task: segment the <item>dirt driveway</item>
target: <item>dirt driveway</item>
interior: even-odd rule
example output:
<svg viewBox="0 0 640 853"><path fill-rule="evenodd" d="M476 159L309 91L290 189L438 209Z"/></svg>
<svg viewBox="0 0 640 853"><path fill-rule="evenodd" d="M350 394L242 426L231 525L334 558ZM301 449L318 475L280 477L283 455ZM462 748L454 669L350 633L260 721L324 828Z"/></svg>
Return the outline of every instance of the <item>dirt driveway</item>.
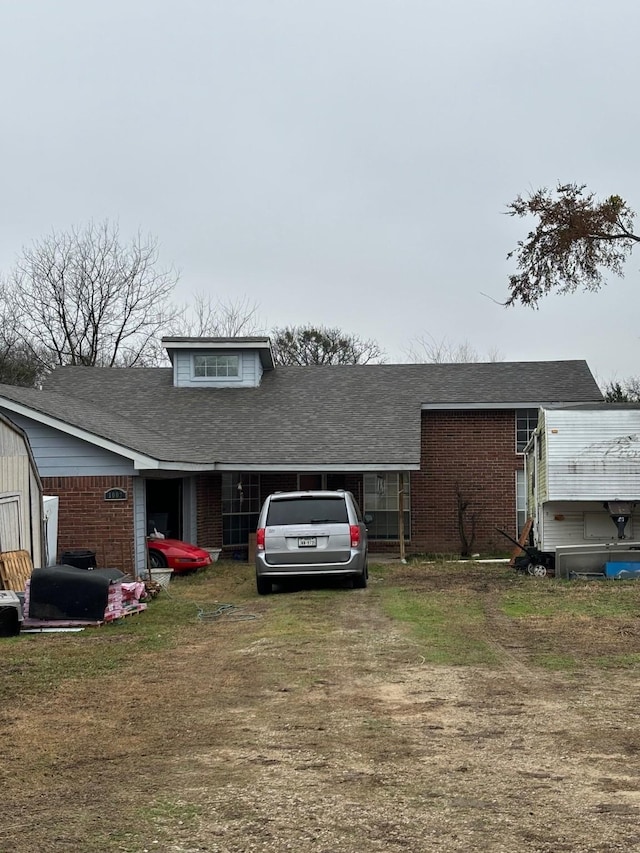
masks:
<svg viewBox="0 0 640 853"><path fill-rule="evenodd" d="M200 620L181 628L176 648L140 656L110 677L69 679L42 696L20 696L19 688L0 704L3 739L0 812L0 850L15 853L69 853L166 851L170 853L277 851L359 853L366 851L501 851L505 853L640 850L640 747L638 670L581 668L568 674L546 671L531 664L536 624L525 629L495 608L494 583L483 573L477 587L498 664L479 667L429 665L406 627L384 615L374 581L367 590L303 590L247 600L251 621ZM605 622L595 627L586 621L568 636L576 647L608 634ZM105 649L121 638L106 626L85 639ZM442 580L423 568L409 581L422 591ZM640 652L640 639L633 623L622 639L632 651ZM560 631L545 642L567 643L567 632ZM203 590L185 588L184 595L196 598Z"/></svg>

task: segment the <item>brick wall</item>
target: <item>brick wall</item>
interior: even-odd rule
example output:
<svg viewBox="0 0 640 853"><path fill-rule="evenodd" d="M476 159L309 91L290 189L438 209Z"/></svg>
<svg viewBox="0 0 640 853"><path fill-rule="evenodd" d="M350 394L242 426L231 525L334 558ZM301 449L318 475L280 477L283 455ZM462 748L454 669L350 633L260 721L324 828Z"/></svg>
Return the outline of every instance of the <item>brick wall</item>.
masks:
<svg viewBox="0 0 640 853"><path fill-rule="evenodd" d="M426 411L422 417L421 472L411 472L412 527L410 552L460 553L461 545L457 527L457 489L470 503L469 512L478 516L474 551L509 552L509 542L494 529L498 527L512 536L516 536L516 516L515 471L522 467L522 457L515 452L515 412L511 410L471 411Z"/></svg>
<svg viewBox="0 0 640 853"><path fill-rule="evenodd" d="M196 482L197 512L197 543L203 546L220 547L222 540L221 474L198 475Z"/></svg>
<svg viewBox="0 0 640 853"><path fill-rule="evenodd" d="M87 549L95 552L98 566L118 568L125 572L134 572L133 479L125 476L96 477L43 477L43 494L59 496L58 535L58 560L64 551ZM125 501L104 501L104 493L114 487L122 488L128 493Z"/></svg>

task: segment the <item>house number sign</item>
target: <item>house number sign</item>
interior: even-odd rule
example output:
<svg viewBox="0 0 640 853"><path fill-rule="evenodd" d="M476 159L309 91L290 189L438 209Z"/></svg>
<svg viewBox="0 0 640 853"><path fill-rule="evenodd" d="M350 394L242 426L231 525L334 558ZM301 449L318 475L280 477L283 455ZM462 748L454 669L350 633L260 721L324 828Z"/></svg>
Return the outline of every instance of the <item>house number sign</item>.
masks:
<svg viewBox="0 0 640 853"><path fill-rule="evenodd" d="M127 493L125 489L115 487L105 491L104 496L105 501L119 501L127 499Z"/></svg>

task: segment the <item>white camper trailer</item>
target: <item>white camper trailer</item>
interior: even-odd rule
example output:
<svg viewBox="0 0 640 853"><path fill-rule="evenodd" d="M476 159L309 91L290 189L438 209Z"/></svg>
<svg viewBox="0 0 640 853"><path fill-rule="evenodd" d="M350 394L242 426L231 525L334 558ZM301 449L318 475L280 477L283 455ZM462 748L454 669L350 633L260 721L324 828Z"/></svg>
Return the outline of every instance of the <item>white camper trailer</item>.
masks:
<svg viewBox="0 0 640 853"><path fill-rule="evenodd" d="M538 425L525 450L525 468L528 516L533 520L533 543L539 551L555 557L556 574L566 575L566 565L592 570L608 561L640 562L640 404L601 404L558 408L542 408L539 413Z"/></svg>

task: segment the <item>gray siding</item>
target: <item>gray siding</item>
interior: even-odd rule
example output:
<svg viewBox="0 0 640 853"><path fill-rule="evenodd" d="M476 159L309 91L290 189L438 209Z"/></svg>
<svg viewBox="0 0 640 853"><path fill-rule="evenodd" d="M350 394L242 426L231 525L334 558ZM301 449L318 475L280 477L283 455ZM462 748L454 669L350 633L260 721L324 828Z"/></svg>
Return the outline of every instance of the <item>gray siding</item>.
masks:
<svg viewBox="0 0 640 853"><path fill-rule="evenodd" d="M134 561L136 576L146 577L147 569L146 528L146 481L142 478L138 476L133 482L134 518Z"/></svg>
<svg viewBox="0 0 640 853"><path fill-rule="evenodd" d="M197 541L197 503L195 481L195 477L191 477L183 479L183 540L193 544L199 544Z"/></svg>
<svg viewBox="0 0 640 853"><path fill-rule="evenodd" d="M71 476L131 475L136 473L132 461L74 437L7 410L0 410L27 433L39 472L41 477Z"/></svg>
<svg viewBox="0 0 640 853"><path fill-rule="evenodd" d="M178 387L200 388L205 387L257 387L260 383L263 371L258 351L240 351L232 348L232 350L200 351L194 351L176 350L174 357L174 384ZM193 356L198 354L205 355L237 355L240 359L240 378L193 378Z"/></svg>

